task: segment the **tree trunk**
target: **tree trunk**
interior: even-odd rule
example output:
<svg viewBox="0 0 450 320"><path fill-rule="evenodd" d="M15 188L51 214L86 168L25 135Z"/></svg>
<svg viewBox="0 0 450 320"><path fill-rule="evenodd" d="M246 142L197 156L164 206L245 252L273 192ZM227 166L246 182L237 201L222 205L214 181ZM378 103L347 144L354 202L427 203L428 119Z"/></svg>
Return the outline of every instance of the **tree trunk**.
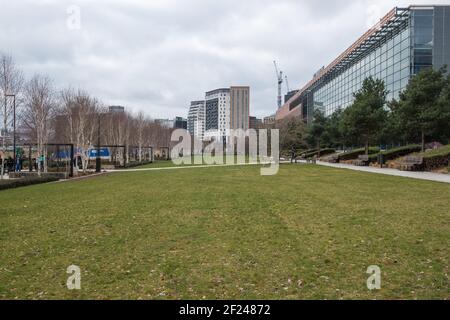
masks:
<svg viewBox="0 0 450 320"><path fill-rule="evenodd" d="M366 139L365 150L365 155L369 155L369 139Z"/></svg>
<svg viewBox="0 0 450 320"><path fill-rule="evenodd" d="M422 152L425 152L425 133L423 129L421 132L421 140Z"/></svg>
<svg viewBox="0 0 450 320"><path fill-rule="evenodd" d="M318 149L317 158L320 158L321 154L320 139L318 140L317 149Z"/></svg>

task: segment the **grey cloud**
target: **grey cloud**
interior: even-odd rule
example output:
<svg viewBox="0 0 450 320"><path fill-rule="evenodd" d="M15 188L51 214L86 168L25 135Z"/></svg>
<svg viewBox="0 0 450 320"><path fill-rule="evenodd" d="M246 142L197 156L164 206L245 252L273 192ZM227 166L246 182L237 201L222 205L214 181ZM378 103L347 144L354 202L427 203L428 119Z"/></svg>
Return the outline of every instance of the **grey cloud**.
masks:
<svg viewBox="0 0 450 320"><path fill-rule="evenodd" d="M308 81L317 69L329 63L367 29L368 5L377 5L381 16L396 5L405 6L414 1L360 0L313 1L309 0L133 0L126 1L112 0L34 0L10 1L0 0L0 51L12 54L28 77L36 72L48 74L59 88L67 86L78 87L88 90L107 104L122 104L133 110L142 110L152 117L186 116L189 101L202 98L205 91L219 87L242 84L251 86L251 113L261 117L274 112L276 107L276 81L272 63L275 58L289 77L291 88L298 88ZM68 5L77 5L81 8L82 28L78 31L69 31L66 26ZM446 2L420 0L421 4Z"/></svg>

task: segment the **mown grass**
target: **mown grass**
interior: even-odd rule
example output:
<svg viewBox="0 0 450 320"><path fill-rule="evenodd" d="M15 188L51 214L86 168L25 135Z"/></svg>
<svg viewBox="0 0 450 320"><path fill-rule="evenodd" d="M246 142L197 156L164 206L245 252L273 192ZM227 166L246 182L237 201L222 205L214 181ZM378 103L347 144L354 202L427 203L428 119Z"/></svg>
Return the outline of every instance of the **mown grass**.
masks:
<svg viewBox="0 0 450 320"><path fill-rule="evenodd" d="M450 185L402 178L305 165L284 165L277 176L261 177L258 167L218 167L165 171L115 173L85 180L28 187L0 192L0 298L47 299L61 298L72 299L168 299L191 298L220 299L224 298L261 299L415 299L449 299ZM382 272L382 290L371 292L366 287L366 268L371 265L380 265ZM80 266L82 273L80 292L66 289L67 267L73 264Z"/></svg>

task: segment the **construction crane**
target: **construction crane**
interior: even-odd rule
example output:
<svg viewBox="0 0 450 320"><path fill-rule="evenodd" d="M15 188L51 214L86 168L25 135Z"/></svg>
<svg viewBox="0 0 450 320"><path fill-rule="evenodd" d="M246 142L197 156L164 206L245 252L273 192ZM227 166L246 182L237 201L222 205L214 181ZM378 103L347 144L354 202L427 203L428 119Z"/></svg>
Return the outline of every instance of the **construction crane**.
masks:
<svg viewBox="0 0 450 320"><path fill-rule="evenodd" d="M278 69L276 61L273 61L274 63L276 73L278 84L278 95L277 99L278 103L278 109L280 109L282 105L282 95L281 90L282 92L283 76L283 72L278 70Z"/></svg>
<svg viewBox="0 0 450 320"><path fill-rule="evenodd" d="M287 75L286 74L285 79L286 83L287 93L291 92L290 91L288 79Z"/></svg>

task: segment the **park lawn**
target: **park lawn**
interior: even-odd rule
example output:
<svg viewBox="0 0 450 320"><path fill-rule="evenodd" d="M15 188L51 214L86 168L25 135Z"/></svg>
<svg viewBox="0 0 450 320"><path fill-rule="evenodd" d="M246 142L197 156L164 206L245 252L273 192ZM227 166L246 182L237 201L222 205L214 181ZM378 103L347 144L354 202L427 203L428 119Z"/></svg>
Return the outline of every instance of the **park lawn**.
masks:
<svg viewBox="0 0 450 320"><path fill-rule="evenodd" d="M115 173L84 180L35 186L0 192L0 298L41 299L178 299L183 298L226 299L450 299L449 265L450 259L450 185L425 181L307 165L283 165L276 176L260 176L258 166L195 168L167 171L133 172ZM366 288L366 268L371 265L379 265L382 271L382 290L371 292ZM81 291L69 291L66 287L66 268L74 263L82 270Z"/></svg>

